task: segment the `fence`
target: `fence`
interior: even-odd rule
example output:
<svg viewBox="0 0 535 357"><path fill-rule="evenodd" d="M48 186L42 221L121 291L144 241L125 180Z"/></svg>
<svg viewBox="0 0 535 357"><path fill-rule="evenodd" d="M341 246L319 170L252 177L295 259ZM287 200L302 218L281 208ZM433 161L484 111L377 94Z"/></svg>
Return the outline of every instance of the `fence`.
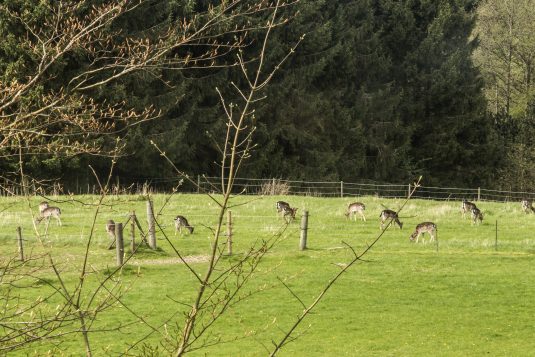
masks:
<svg viewBox="0 0 535 357"><path fill-rule="evenodd" d="M411 189L411 184L365 183L361 183L338 181L304 181L277 179L262 179L236 178L233 189L236 193L273 195L277 194L290 195L298 195L322 197L345 197L374 196L386 198L406 198ZM464 188L420 186L412 196L414 198L440 200L460 200L464 199L501 202L506 201L519 201L523 199L535 200L535 192L504 191L479 188ZM221 178L215 177L199 177L200 191L214 191L221 186Z"/></svg>
<svg viewBox="0 0 535 357"><path fill-rule="evenodd" d="M385 198L406 198L411 188L411 184L396 184L372 182L318 181L308 181L277 179L236 178L233 187L233 192L254 195L297 195L323 197L346 197L373 196ZM192 180L181 180L177 178L159 178L153 179L137 178L135 183L122 185L117 178L111 188L112 194L142 194L164 192L170 192L171 188L178 186L180 192L220 192L221 185L228 182L219 177L201 176L192 176ZM467 188L420 186L414 194L412 198L440 200L473 200L502 202L511 201L519 201L523 199L535 200L535 192L509 191L480 188ZM98 194L99 190L97 185L78 186L73 192L58 183L54 183L47 189L30 184L26 187L31 194L44 194L57 195L73 193L78 194ZM4 182L4 185L0 185L0 195L7 196L22 194L23 190L20 186L13 182Z"/></svg>

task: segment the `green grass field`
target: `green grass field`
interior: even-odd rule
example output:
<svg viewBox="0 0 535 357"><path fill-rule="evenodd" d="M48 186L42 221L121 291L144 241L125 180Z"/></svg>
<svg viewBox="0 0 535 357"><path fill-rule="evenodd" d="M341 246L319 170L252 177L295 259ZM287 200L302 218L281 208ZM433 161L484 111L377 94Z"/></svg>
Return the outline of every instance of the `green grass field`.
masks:
<svg viewBox="0 0 535 357"><path fill-rule="evenodd" d="M462 219L459 201L443 202L427 200L411 200L400 215L404 228L391 227L365 257L342 277L297 331L298 339L283 348L281 356L412 356L416 355L465 356L488 355L529 356L535 351L535 235L535 215L524 215L519 203L477 203L486 218L481 225L472 225L468 218ZM352 258L352 252L341 242L347 242L359 253L380 233L378 215L384 207L397 209L403 201L368 197L357 198L366 204L367 221L348 221L343 214L351 198L277 197L242 196L234 199L233 204L247 203L232 208L234 220L234 253L239 258L255 241L272 237L282 227L282 220L276 215L275 202L281 198L299 208L298 217L305 209L310 212L307 251L299 251L299 220L291 223L278 244L267 254L244 293L255 292L252 296L229 309L224 317L215 323L207 343L220 339L221 343L194 351L192 355L261 356L272 350L272 340L278 341L303 308L277 278L284 280L305 304L311 303L327 282ZM183 264L176 263L176 256L162 234L157 232L159 250L141 249L128 263L120 276L124 296L122 302L155 327L170 318L181 326L186 308L181 302L191 302L195 295L196 280ZM3 198L1 202L0 261L17 256L16 227L22 226L26 254L35 256L45 251L51 252L67 285L71 287L77 283L95 207L67 201L55 204L61 207L63 227L51 221L43 247L34 235L27 203L21 198ZM218 208L206 195L176 194L157 218L164 230L182 255L197 258L191 265L202 275L207 264L201 259L209 253L211 232L209 228L216 224ZM109 242L104 229L105 220L126 221L129 212L135 209L142 224L146 226L145 202L138 196L107 197L99 214L94 239L90 248L89 264L92 270L88 278L88 291L107 276L115 264L115 250L106 250ZM90 337L95 355L119 354L148 334L149 328L135 319L120 303L98 316ZM83 355L82 337L75 333L63 339L58 346L47 340L30 346L12 355L41 355L49 352L55 355ZM417 223L433 220L438 226L438 253L436 244L411 243L408 238ZM173 219L178 213L186 216L195 228L194 234L174 235ZM47 294L47 287L44 283L41 288L20 289L28 299ZM154 346L162 339L154 332L144 341ZM155 211L160 211L166 197L154 196ZM80 196L75 198L86 203L96 203L98 196ZM160 327L161 332L173 334L173 323ZM234 258L223 258L222 266L228 265ZM40 199L31 201L35 213ZM496 248L496 221L499 235ZM49 280L53 283L53 275L47 271ZM45 222L38 228L44 233Z"/></svg>

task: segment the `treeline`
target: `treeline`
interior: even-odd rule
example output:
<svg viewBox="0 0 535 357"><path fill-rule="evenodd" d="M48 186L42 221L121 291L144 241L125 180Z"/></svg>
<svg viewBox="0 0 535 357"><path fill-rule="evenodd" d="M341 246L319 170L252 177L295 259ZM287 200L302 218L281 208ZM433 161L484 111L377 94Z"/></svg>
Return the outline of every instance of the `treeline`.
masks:
<svg viewBox="0 0 535 357"><path fill-rule="evenodd" d="M257 103L254 116L256 128L252 156L242 167L241 177L276 177L292 179L358 181L364 179L393 182L410 182L422 174L425 185L519 188L526 188L530 172L528 156L522 155L523 164L510 164L520 155L513 150L533 153L532 133L533 103L515 117L501 110L489 111L489 105L506 105L498 101L490 103L486 97L488 81L474 61L474 53L482 39L473 31L477 24L478 1L462 0L303 0L283 9L292 20L276 29L268 44L268 60L273 65L305 34L304 40L265 90L266 100ZM228 53L219 60L228 66L208 66L177 71L162 66L150 71L140 71L87 92L96 102L119 101L139 110L152 106L162 112L158 118L118 131L126 144L124 155L118 161L115 173L124 184L175 177L173 170L150 144L151 139L159 145L178 168L192 174L219 175L220 154L217 148L225 134L225 119L216 87L230 97L231 82L243 81L239 68L232 66L235 53ZM208 10L213 0L177 0L173 1L150 1L118 18L110 26L109 31L117 36L135 36L140 33L157 33L164 25ZM29 155L24 163L26 171L37 177L50 178L59 177L67 187L93 182L88 165L103 175L109 167L110 158L91 155ZM88 67L88 59L79 53L74 52L54 68L58 88L66 76ZM9 80L9 71L25 52L14 42L4 42L0 47L0 64L5 80ZM260 31L248 33L243 52L254 54L260 45ZM18 157L6 156L1 168L5 171L17 171ZM103 135L99 140L102 146L112 146L114 135ZM9 38L17 28L6 26L1 28L3 38ZM511 175L514 166L527 173L519 184L518 174ZM252 16L246 20L252 23L265 21L264 16ZM522 136L523 147L509 145ZM179 55L199 50L193 46ZM27 5L33 1L19 1Z"/></svg>

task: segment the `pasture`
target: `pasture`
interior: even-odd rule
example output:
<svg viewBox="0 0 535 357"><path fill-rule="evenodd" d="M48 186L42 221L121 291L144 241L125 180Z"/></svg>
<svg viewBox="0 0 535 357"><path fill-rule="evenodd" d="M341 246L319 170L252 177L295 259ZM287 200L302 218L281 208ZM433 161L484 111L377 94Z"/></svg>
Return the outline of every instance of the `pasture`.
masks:
<svg viewBox="0 0 535 357"><path fill-rule="evenodd" d="M282 349L281 356L390 356L531 355L535 349L535 235L535 215L523 213L519 202L501 203L477 202L485 218L481 225L472 225L470 219L461 217L459 201L410 200L400 214L403 230L391 226L363 260L348 270L298 329L295 340ZM256 241L271 237L285 225L275 211L275 202L281 198L298 208L297 220L289 224L278 243L266 255L244 292L252 295L232 307L213 326L204 348L194 351L192 355L263 356L272 350L272 341L278 341L304 308L277 278L282 279L305 304L309 304L329 281L353 255L343 241L360 253L379 233L379 213L386 207L397 210L403 201L368 196L355 199L366 204L366 222L346 220L344 213L352 198L321 198L297 196L242 196L233 199L233 252L238 258ZM100 315L93 326L90 338L95 355L119 354L146 337L130 354L142 354L142 343L158 345L161 337L135 318L128 308L164 333L173 333L175 324L181 325L186 305L195 297L196 279L178 259L161 232L157 230L158 250L143 247L128 262L119 276L124 295L122 301ZM22 226L26 256L49 252L57 263L67 287L76 285L95 211L96 196L76 196L75 202L61 196L54 204L61 207L63 227L58 226L52 218L42 246L34 235L27 201L21 198L1 198L0 262L17 256L16 227ZM190 258L192 267L202 275L206 269L205 258L210 248L211 227L216 223L218 208L206 195L175 194L161 211L167 196L157 195L153 197L157 219L163 230L181 254ZM92 272L88 277L88 291L107 276L115 264L115 251L106 249L110 241L103 227L108 219L123 223L133 209L146 228L145 200L137 196L108 196L98 214L88 262ZM84 353L81 336L76 333L62 339L60 345L44 340L12 355L39 355L49 352L55 355L80 355ZM438 244L409 242L409 237L417 223L433 220L438 226ZM304 209L309 210L308 249L299 252L299 219ZM178 214L184 215L195 228L194 234L174 234L173 218ZM19 288L29 300L47 294L48 284L36 288ZM33 198L31 204L34 214L41 199ZM125 248L129 242L129 228L125 226ZM50 271L42 273L53 283L54 275ZM220 262L224 266L236 258L226 257ZM44 233L45 222L37 227ZM498 224L498 238L496 247L496 220Z"/></svg>

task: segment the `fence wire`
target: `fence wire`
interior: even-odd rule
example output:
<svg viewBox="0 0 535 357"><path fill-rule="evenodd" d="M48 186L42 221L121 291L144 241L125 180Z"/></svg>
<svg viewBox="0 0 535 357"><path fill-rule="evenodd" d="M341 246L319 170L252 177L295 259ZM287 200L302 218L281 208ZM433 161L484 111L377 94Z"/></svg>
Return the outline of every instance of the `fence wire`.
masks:
<svg viewBox="0 0 535 357"><path fill-rule="evenodd" d="M276 179L276 178L267 179L245 178L239 177L234 179L232 191L237 194L239 193L251 195L294 195L320 197L348 197L371 196L386 198L406 198L411 189L411 184L398 184L375 182L314 181ZM203 176L192 176L187 180L181 180L177 178L136 178L134 183L124 183L118 179L111 187L111 194L134 194L145 195L149 193L167 193L178 187L179 192L207 192L216 193L220 191L222 184L226 185L228 181L219 177ZM468 188L421 186L413 193L413 198L439 200L473 200L503 202L525 200L535 200L535 192L498 190L481 188ZM69 194L99 194L99 188L95 185L82 186L77 184L73 192L60 184L55 183L49 187L36 187L33 183L27 186L31 194L50 194L54 195ZM0 181L0 195L7 196L17 196L23 193L22 188L13 182L4 181L2 185Z"/></svg>

